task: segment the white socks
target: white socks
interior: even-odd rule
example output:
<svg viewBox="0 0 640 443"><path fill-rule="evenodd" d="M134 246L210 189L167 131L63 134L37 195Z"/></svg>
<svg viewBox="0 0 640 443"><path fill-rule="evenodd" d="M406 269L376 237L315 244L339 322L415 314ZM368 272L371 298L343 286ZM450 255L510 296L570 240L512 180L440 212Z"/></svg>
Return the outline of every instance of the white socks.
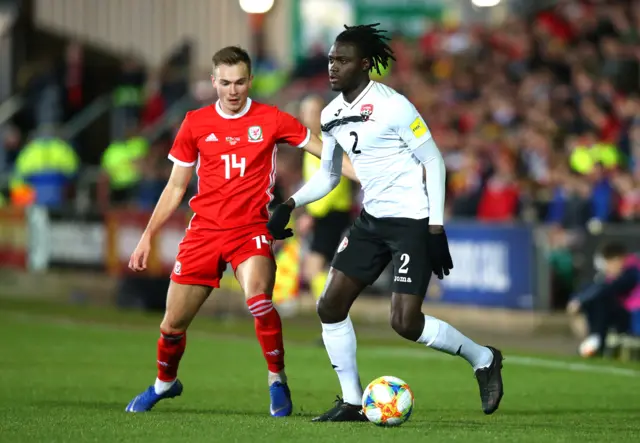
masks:
<svg viewBox="0 0 640 443"><path fill-rule="evenodd" d="M282 384L287 383L287 377L284 370L280 371L281 372L276 373L269 371L268 372L268 384L270 387L273 383L277 382L284 383Z"/></svg>
<svg viewBox="0 0 640 443"><path fill-rule="evenodd" d="M474 371L487 367L492 363L493 358L493 354L489 348L477 344L447 323L433 317L425 315L425 324L423 332L417 342L452 355L460 355L473 366Z"/></svg>
<svg viewBox="0 0 640 443"><path fill-rule="evenodd" d="M338 376L342 390L343 400L347 403L354 405L361 405L363 392L358 373L356 358L356 350L357 346L355 333L353 327L350 317L348 315L345 320L341 322L332 324L322 324L322 335L325 346L331 362Z"/></svg>
<svg viewBox="0 0 640 443"><path fill-rule="evenodd" d="M154 384L154 387L155 393L159 395L162 394L170 389L176 381L177 380L175 380L168 382L163 381L156 378L156 380Z"/></svg>

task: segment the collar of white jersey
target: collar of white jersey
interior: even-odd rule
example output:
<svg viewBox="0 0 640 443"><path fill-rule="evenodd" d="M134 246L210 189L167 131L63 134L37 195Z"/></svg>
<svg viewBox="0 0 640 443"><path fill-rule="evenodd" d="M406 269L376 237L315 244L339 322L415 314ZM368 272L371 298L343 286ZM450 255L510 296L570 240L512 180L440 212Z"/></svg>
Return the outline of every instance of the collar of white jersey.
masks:
<svg viewBox="0 0 640 443"><path fill-rule="evenodd" d="M344 106L349 107L347 108L352 108L370 91L375 83L375 81L371 80L368 84L363 90L352 102L353 103L347 103L344 98L344 95L342 95L342 99Z"/></svg>
<svg viewBox="0 0 640 443"><path fill-rule="evenodd" d="M239 113L231 115L224 112L221 107L220 100L216 102L215 108L217 112L222 118L229 119L237 119L242 117L247 114L252 104L251 98L247 98L247 101L243 109Z"/></svg>

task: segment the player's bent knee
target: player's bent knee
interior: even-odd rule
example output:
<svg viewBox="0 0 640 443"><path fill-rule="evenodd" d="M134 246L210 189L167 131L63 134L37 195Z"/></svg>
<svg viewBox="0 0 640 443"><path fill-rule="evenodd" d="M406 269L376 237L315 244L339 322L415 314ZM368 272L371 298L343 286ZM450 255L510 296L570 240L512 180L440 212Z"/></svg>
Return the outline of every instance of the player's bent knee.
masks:
<svg viewBox="0 0 640 443"><path fill-rule="evenodd" d="M316 310L321 322L326 324L337 323L345 320L348 314L348 309L342 309L339 303L332 303L330 299L327 298L323 295L318 301Z"/></svg>
<svg viewBox="0 0 640 443"><path fill-rule="evenodd" d="M393 315L392 313L391 320L391 326L394 331L401 336L408 339L411 332L411 328L409 322L400 315Z"/></svg>
<svg viewBox="0 0 640 443"><path fill-rule="evenodd" d="M165 314L160 326L160 330L164 333L169 334L178 334L182 333L186 331L193 317L185 312L180 312L180 310L172 309L168 309Z"/></svg>
<svg viewBox="0 0 640 443"><path fill-rule="evenodd" d="M391 310L390 321L392 329L402 337L415 342L421 335L424 327L424 316L419 307L414 304L406 304L397 302L398 299L394 293L394 296ZM405 296L403 297L410 297L404 300L409 299L414 296Z"/></svg>
<svg viewBox="0 0 640 443"><path fill-rule="evenodd" d="M265 294L269 299L273 297L272 296L273 291L271 286L257 282L257 283L246 288L243 292L244 292L245 300L249 300L257 296Z"/></svg>
<svg viewBox="0 0 640 443"><path fill-rule="evenodd" d="M342 274L332 269L329 274L326 287L318 301L316 309L320 320L324 323L335 323L343 321L347 318L350 308L358 293L350 294L350 290L344 290L343 285L340 284Z"/></svg>
<svg viewBox="0 0 640 443"><path fill-rule="evenodd" d="M184 321L180 321L168 320L166 319L161 322L160 329L163 334L174 335L181 334L185 332L188 326L188 322Z"/></svg>
<svg viewBox="0 0 640 443"><path fill-rule="evenodd" d="M237 266L236 271L236 277L243 290L246 300L250 300L254 297L261 295L267 295L269 299L272 296L275 279L275 274L276 270L275 263L272 258L263 256L252 256Z"/></svg>
<svg viewBox="0 0 640 443"><path fill-rule="evenodd" d="M323 323L336 323L345 320L353 303L365 286L364 284L348 276L341 271L332 267L328 273L326 286L317 304L317 312L320 318Z"/></svg>

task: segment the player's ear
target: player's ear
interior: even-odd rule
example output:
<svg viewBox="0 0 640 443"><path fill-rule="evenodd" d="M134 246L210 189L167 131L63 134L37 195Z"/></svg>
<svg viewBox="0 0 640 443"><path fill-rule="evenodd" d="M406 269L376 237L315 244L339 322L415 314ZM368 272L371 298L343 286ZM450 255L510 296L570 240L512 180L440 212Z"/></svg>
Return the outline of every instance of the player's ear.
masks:
<svg viewBox="0 0 640 443"><path fill-rule="evenodd" d="M211 81L212 85L215 89L216 86L215 81L215 77L213 74L209 77L211 77Z"/></svg>
<svg viewBox="0 0 640 443"><path fill-rule="evenodd" d="M250 74L248 84L250 90L252 87L252 82L254 78L253 74Z"/></svg>
<svg viewBox="0 0 640 443"><path fill-rule="evenodd" d="M371 64L369 59L367 58L363 58L362 61L362 70L365 72L369 72L371 68Z"/></svg>

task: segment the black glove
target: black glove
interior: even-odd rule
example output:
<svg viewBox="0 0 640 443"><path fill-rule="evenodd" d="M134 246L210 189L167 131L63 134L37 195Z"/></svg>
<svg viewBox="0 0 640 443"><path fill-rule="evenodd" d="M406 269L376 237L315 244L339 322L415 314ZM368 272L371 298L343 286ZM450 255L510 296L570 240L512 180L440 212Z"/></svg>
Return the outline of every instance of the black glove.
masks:
<svg viewBox="0 0 640 443"><path fill-rule="evenodd" d="M277 240L282 240L293 236L293 232L291 228L285 229L289 222L291 214L293 210L291 206L284 204L279 204L273 212L267 224L267 228L271 235Z"/></svg>
<svg viewBox="0 0 640 443"><path fill-rule="evenodd" d="M450 254L448 242L444 229L438 233L433 233L429 232L428 239L428 253L433 273L437 275L438 279L442 280L445 275L449 275L453 265L452 259Z"/></svg>

